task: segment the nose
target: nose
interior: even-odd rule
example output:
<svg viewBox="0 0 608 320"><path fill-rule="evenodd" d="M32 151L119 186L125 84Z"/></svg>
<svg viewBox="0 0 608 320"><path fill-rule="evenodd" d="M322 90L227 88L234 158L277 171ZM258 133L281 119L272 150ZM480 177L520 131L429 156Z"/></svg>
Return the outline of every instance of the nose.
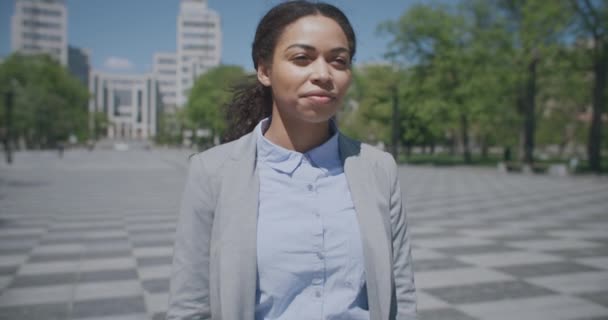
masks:
<svg viewBox="0 0 608 320"><path fill-rule="evenodd" d="M331 79L330 70L326 62L322 59L318 59L312 66L312 70L311 79L314 82L327 82Z"/></svg>

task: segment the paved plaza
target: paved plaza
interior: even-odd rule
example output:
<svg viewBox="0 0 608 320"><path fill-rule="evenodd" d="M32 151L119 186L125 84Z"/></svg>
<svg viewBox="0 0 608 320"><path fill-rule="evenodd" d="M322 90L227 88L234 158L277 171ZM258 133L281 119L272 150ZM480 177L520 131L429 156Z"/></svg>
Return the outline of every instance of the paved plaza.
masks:
<svg viewBox="0 0 608 320"><path fill-rule="evenodd" d="M18 153L12 166L0 163L0 320L57 319L120 320L163 319L166 309L175 222L186 171L188 151L152 150L111 151L107 150L69 150L61 160L55 152ZM501 173L491 169L465 168L439 168L404 166L400 169L402 186L406 194L409 224L413 245L420 320L510 319L523 320L563 319L573 320L608 319L608 179L604 177L556 177Z"/></svg>

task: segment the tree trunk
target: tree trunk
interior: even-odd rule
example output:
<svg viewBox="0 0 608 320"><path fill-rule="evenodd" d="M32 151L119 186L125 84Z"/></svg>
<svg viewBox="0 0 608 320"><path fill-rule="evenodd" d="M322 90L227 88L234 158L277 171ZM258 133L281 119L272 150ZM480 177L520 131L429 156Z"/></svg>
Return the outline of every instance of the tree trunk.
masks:
<svg viewBox="0 0 608 320"><path fill-rule="evenodd" d="M593 90L592 103L592 115L591 124L588 141L588 156L590 169L595 172L601 172L601 128L602 112L604 108L604 92L607 84L606 79L608 71L608 55L605 50L604 53L595 56L594 67L594 74L595 78Z"/></svg>
<svg viewBox="0 0 608 320"><path fill-rule="evenodd" d="M538 58L536 52L528 67L528 77L526 82L524 98L523 102L524 104L524 151L523 162L527 164L532 164L534 160L533 153L534 155L535 125L535 107L536 85L536 70L538 62Z"/></svg>
<svg viewBox="0 0 608 320"><path fill-rule="evenodd" d="M460 114L461 130L461 135L463 150L463 156L464 162L468 164L472 162L471 159L471 155L469 143L468 132L468 119L466 115L467 114L462 113Z"/></svg>

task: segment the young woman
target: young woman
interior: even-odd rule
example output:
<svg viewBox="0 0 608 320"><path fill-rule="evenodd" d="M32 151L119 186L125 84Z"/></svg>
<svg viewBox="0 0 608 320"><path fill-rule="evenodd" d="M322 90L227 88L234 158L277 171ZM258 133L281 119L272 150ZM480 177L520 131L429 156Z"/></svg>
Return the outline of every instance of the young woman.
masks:
<svg viewBox="0 0 608 320"><path fill-rule="evenodd" d="M292 1L277 5L264 16L257 27L252 53L258 81L255 85L238 93L230 107L231 127L228 138L235 140L193 156L181 208L176 236L168 319L221 319L225 320L270 319L416 319L416 304L410 246L396 163L390 155L343 136L332 120L351 82L351 68L356 44L354 32L346 16L332 4Z"/></svg>

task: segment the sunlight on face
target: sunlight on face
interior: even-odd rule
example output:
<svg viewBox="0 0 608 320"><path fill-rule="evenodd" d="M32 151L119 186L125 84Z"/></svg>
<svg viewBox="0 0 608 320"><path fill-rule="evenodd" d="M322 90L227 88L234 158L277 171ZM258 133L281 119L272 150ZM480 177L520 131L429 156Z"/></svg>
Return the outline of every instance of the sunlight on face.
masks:
<svg viewBox="0 0 608 320"><path fill-rule="evenodd" d="M347 38L341 27L333 19L318 15L302 17L286 27L279 39L275 48L271 65L267 67L262 67L260 79L264 85L271 86L274 99L274 108L283 116L293 121L320 122L327 121L336 113L351 82L351 69L350 52Z"/></svg>

